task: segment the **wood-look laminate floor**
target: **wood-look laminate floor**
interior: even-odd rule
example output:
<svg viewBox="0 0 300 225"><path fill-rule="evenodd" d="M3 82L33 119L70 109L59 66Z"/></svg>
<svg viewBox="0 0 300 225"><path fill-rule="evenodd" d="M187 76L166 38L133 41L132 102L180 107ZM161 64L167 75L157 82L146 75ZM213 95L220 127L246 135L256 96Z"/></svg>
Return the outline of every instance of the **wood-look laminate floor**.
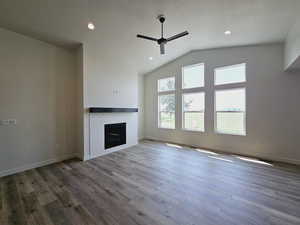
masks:
<svg viewBox="0 0 300 225"><path fill-rule="evenodd" d="M210 153L175 147L161 143L145 141L134 147L85 162L71 160L24 172L16 175L0 178L0 225L7 225L15 224L22 225L191 225L240 225L253 224L257 225L272 224L281 225L300 224L300 169L295 166L282 164L278 165L260 164L239 159L233 156Z"/></svg>

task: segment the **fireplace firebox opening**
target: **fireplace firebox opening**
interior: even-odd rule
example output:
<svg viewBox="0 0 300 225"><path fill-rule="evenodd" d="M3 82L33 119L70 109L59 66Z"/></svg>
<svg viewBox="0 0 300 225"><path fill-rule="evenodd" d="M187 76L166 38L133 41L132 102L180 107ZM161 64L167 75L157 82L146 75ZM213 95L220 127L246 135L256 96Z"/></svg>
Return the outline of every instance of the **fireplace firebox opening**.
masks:
<svg viewBox="0 0 300 225"><path fill-rule="evenodd" d="M117 123L115 124L105 124L105 149L107 149L121 145L126 144L126 123Z"/></svg>

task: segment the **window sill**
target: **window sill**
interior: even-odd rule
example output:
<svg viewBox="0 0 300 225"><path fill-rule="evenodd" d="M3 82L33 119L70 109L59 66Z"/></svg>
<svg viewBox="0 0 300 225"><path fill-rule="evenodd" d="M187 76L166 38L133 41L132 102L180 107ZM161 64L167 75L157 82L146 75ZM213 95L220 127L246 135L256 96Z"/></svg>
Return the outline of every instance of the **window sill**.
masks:
<svg viewBox="0 0 300 225"><path fill-rule="evenodd" d="M225 135L238 136L245 137L248 135L246 134L240 134L232 133L228 133L217 131L216 131L213 133L220 135Z"/></svg>
<svg viewBox="0 0 300 225"><path fill-rule="evenodd" d="M205 133L205 131L198 130L194 130L190 129L181 128L182 131L192 132L199 133Z"/></svg>
<svg viewBox="0 0 300 225"><path fill-rule="evenodd" d="M158 129L169 130L176 130L176 128L168 128L158 127Z"/></svg>

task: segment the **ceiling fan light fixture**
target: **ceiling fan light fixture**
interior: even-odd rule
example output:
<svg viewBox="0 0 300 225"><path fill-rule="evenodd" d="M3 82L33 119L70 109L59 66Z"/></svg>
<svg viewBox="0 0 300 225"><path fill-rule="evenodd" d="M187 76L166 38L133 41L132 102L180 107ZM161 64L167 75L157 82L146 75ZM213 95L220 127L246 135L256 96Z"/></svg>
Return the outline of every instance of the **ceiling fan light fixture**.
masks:
<svg viewBox="0 0 300 225"><path fill-rule="evenodd" d="M223 33L226 35L231 35L233 33L229 30L227 30Z"/></svg>
<svg viewBox="0 0 300 225"><path fill-rule="evenodd" d="M190 34L186 31L185 31L175 35L168 38L164 38L164 32L163 25L165 21L165 17L163 15L159 15L157 18L161 24L161 37L159 38L155 38L139 34L137 34L137 37L140 38L148 40L157 42L157 43L160 47L160 54L163 55L165 54L165 45L169 42L187 35Z"/></svg>

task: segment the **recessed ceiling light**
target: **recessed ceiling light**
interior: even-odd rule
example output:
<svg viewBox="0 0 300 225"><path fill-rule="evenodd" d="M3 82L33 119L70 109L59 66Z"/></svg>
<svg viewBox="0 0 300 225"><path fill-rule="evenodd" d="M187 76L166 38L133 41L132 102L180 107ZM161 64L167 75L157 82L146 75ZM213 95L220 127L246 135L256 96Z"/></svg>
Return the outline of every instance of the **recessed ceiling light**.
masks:
<svg viewBox="0 0 300 225"><path fill-rule="evenodd" d="M153 57L149 57L149 60L153 60Z"/></svg>
<svg viewBox="0 0 300 225"><path fill-rule="evenodd" d="M95 29L95 25L91 22L89 23L88 24L88 29L90 30L94 30Z"/></svg>
<svg viewBox="0 0 300 225"><path fill-rule="evenodd" d="M231 35L231 31L229 30L228 30L223 33L226 35Z"/></svg>

